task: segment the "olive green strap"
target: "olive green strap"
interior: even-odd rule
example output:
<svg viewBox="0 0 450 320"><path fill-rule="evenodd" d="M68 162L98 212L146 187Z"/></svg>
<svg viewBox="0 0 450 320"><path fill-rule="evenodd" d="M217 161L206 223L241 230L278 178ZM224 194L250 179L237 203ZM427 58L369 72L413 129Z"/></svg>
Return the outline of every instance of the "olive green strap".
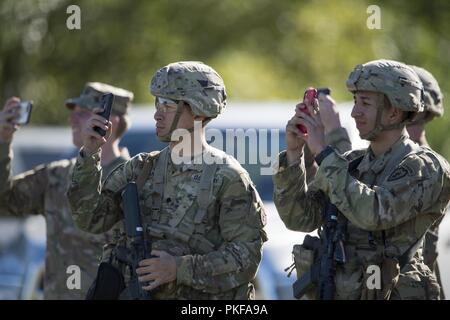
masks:
<svg viewBox="0 0 450 320"><path fill-rule="evenodd" d="M135 180L138 191L139 192L142 188L145 183L145 182L149 175L152 168L152 163L151 158L152 158L149 154L144 161L144 162L142 170L139 175Z"/></svg>
<svg viewBox="0 0 450 320"><path fill-rule="evenodd" d="M212 193L212 189L214 178L215 172L218 164L212 164L205 166L200 182L199 187L199 191L197 197L197 202L199 207L194 219L194 223L197 224L201 223L206 214L208 205L211 201Z"/></svg>
<svg viewBox="0 0 450 320"><path fill-rule="evenodd" d="M154 172L153 181L152 206L152 220L159 220L159 216L161 208L164 189L165 180L169 155L170 151L169 147L165 147L161 152L157 160Z"/></svg>

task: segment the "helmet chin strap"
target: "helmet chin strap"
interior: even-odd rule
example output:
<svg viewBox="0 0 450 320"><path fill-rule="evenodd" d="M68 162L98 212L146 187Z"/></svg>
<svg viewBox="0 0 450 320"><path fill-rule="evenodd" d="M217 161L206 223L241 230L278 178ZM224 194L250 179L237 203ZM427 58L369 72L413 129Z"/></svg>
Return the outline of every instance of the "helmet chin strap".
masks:
<svg viewBox="0 0 450 320"><path fill-rule="evenodd" d="M377 107L377 111L375 123L374 128L368 133L364 135L361 135L361 138L371 141L372 140L382 131L383 131L383 127L381 123L381 120L384 108L385 107L384 94L380 93L377 93L377 99L376 103Z"/></svg>
<svg viewBox="0 0 450 320"><path fill-rule="evenodd" d="M374 129L373 129L368 133L364 135L361 135L361 139L362 138L366 140L372 141L380 132L389 130L400 129L404 127L410 123L410 121L406 120L401 122L390 125L385 126L381 124L381 120L383 112L385 108L385 95L381 93L377 93L377 111Z"/></svg>
<svg viewBox="0 0 450 320"><path fill-rule="evenodd" d="M169 132L165 135L161 136L158 136L158 139L163 142L172 142L172 136L173 132L177 129L177 126L183 110L184 105L184 101L179 101L177 107L176 113L171 125ZM194 131L194 127L193 127L189 129L184 129L189 132L193 132Z"/></svg>

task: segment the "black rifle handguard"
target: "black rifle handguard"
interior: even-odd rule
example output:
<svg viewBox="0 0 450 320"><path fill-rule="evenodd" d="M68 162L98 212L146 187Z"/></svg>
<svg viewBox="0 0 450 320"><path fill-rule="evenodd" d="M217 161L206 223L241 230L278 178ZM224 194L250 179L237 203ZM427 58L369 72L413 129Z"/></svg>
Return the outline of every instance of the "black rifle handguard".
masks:
<svg viewBox="0 0 450 320"><path fill-rule="evenodd" d="M122 201L124 217L124 225L126 234L131 243L129 250L130 256L132 263L131 267L132 271L129 284L122 297L126 299L139 300L144 300L151 299L150 293L141 287L146 284L139 282L136 270L139 266L139 262L145 259L151 258L151 243L146 238L144 229L141 220L139 198L136 183L131 182L127 184L122 193Z"/></svg>

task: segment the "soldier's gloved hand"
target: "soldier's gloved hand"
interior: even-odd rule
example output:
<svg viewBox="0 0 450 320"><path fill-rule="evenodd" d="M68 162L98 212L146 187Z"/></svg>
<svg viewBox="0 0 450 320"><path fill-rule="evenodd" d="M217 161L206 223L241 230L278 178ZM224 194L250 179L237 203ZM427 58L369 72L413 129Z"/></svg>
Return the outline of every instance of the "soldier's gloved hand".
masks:
<svg viewBox="0 0 450 320"><path fill-rule="evenodd" d="M321 120L319 112L319 104L317 99L314 99L313 105L307 103L306 105L310 114L300 112L298 116L300 124L304 125L307 129L307 134L301 134L300 136L307 144L314 156L316 156L326 147L324 127Z"/></svg>
<svg viewBox="0 0 450 320"><path fill-rule="evenodd" d="M334 130L342 127L341 124L338 111L337 110L335 101L331 97L330 95L326 95L322 93L319 93L318 100L319 101L320 115L321 120L324 127L325 135Z"/></svg>
<svg viewBox="0 0 450 320"><path fill-rule="evenodd" d="M93 111L94 113L86 122L83 126L82 132L83 146L84 155L89 156L97 152L102 145L106 143L107 139L110 137L112 128L112 123L101 116L97 114L102 112L102 108L95 108ZM102 129L106 130L106 134L104 137L94 130L95 127L99 127Z"/></svg>
<svg viewBox="0 0 450 320"><path fill-rule="evenodd" d="M152 250L151 254L157 257L148 259L140 261L139 264L140 267L136 269L136 272L139 276L138 280L141 282L149 282L149 286L143 286L143 290L150 291L163 284L171 282L176 280L176 272L177 270L175 257L164 251Z"/></svg>
<svg viewBox="0 0 450 320"><path fill-rule="evenodd" d="M15 97L11 97L11 98L7 100L3 109L0 113L0 143L6 143L11 141L14 133L19 127L14 121L19 117L19 110L20 98Z"/></svg>

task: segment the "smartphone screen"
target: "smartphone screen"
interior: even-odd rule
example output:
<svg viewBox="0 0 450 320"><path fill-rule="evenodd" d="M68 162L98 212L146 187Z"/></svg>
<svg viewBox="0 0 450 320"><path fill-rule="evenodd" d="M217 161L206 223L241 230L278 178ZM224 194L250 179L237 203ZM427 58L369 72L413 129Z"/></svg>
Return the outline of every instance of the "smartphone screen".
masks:
<svg viewBox="0 0 450 320"><path fill-rule="evenodd" d="M110 119L110 116L114 99L114 95L110 93L107 93L101 96L101 102L103 110L99 115L108 120ZM96 127L93 129L101 135L101 136L105 136L106 135L106 131L98 127Z"/></svg>
<svg viewBox="0 0 450 320"><path fill-rule="evenodd" d="M23 125L28 123L30 119L32 109L32 105L33 106L31 101L22 101L19 105L19 117L17 120L17 124Z"/></svg>

